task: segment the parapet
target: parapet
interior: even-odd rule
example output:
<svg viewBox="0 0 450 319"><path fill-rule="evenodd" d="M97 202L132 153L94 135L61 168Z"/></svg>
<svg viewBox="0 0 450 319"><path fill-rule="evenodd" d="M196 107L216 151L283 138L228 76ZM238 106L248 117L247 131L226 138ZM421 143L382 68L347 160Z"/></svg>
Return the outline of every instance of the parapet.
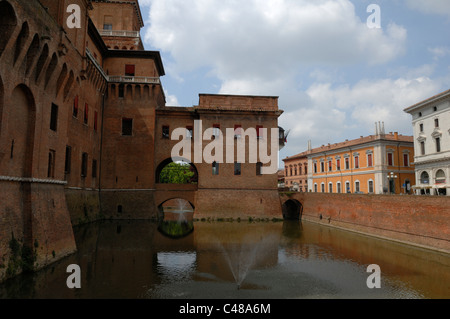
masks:
<svg viewBox="0 0 450 319"><path fill-rule="evenodd" d="M196 109L226 110L231 110L236 111L240 110L255 111L278 111L278 97L266 96L235 95L227 95L205 94L199 94L199 104Z"/></svg>

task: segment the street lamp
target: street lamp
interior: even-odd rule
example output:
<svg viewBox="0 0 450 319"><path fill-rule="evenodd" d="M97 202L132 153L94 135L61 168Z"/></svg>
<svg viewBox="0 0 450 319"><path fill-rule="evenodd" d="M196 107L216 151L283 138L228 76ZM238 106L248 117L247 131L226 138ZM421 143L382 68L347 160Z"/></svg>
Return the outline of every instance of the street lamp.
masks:
<svg viewBox="0 0 450 319"><path fill-rule="evenodd" d="M395 172L390 172L387 176L389 184L390 193L393 194L395 193L395 184L394 180L398 178L398 176L393 173Z"/></svg>

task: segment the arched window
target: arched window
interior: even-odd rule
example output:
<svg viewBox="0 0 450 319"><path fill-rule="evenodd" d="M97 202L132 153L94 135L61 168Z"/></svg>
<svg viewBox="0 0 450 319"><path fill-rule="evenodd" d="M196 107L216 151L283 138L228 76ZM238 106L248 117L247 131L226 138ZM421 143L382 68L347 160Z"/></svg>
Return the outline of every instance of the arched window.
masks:
<svg viewBox="0 0 450 319"><path fill-rule="evenodd" d="M6 1L0 1L0 28L1 32L0 43L0 56L1 56L8 43L11 36L17 24L17 19L13 7Z"/></svg>
<svg viewBox="0 0 450 319"><path fill-rule="evenodd" d="M446 182L446 176L444 171L442 170L438 170L436 173L436 184L445 184Z"/></svg>
<svg viewBox="0 0 450 319"><path fill-rule="evenodd" d="M420 183L423 184L429 184L429 174L427 172L423 172L420 177Z"/></svg>
<svg viewBox="0 0 450 319"><path fill-rule="evenodd" d="M24 22L20 33L16 40L15 50L14 55L14 64L15 64L20 55L22 51L26 41L29 35L29 30L28 23L26 22Z"/></svg>

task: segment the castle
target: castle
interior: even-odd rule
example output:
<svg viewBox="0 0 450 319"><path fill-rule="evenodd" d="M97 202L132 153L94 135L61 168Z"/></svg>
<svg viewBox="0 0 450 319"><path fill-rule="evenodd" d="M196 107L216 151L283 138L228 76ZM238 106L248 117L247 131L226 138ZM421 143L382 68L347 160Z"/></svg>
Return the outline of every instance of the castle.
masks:
<svg viewBox="0 0 450 319"><path fill-rule="evenodd" d="M281 207L277 189L277 174L261 174L262 162L206 163L191 164L196 176L196 183L177 185L159 183L159 175L164 167L173 161L171 151L178 142L169 138L175 129L184 128L191 134L197 120L202 122L204 130L247 129L278 128L278 117L283 113L278 107L278 97L262 96L199 94L199 105L187 107L168 107L160 79L166 74L159 51L145 51L140 35L144 23L138 0L0 0L0 281L27 269L38 269L76 251L72 227L78 224L107 218L126 219L157 219L159 206L177 197L186 200L194 207L196 217L281 217ZM271 135L261 136L257 139L264 138L270 148Z"/></svg>

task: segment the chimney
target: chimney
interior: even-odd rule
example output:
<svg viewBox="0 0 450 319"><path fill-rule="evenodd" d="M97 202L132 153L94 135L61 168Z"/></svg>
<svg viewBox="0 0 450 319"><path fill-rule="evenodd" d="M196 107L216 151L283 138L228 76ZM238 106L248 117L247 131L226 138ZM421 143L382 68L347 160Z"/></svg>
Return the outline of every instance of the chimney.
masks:
<svg viewBox="0 0 450 319"><path fill-rule="evenodd" d="M394 132L394 136L395 140L399 140L399 137L398 132Z"/></svg>

